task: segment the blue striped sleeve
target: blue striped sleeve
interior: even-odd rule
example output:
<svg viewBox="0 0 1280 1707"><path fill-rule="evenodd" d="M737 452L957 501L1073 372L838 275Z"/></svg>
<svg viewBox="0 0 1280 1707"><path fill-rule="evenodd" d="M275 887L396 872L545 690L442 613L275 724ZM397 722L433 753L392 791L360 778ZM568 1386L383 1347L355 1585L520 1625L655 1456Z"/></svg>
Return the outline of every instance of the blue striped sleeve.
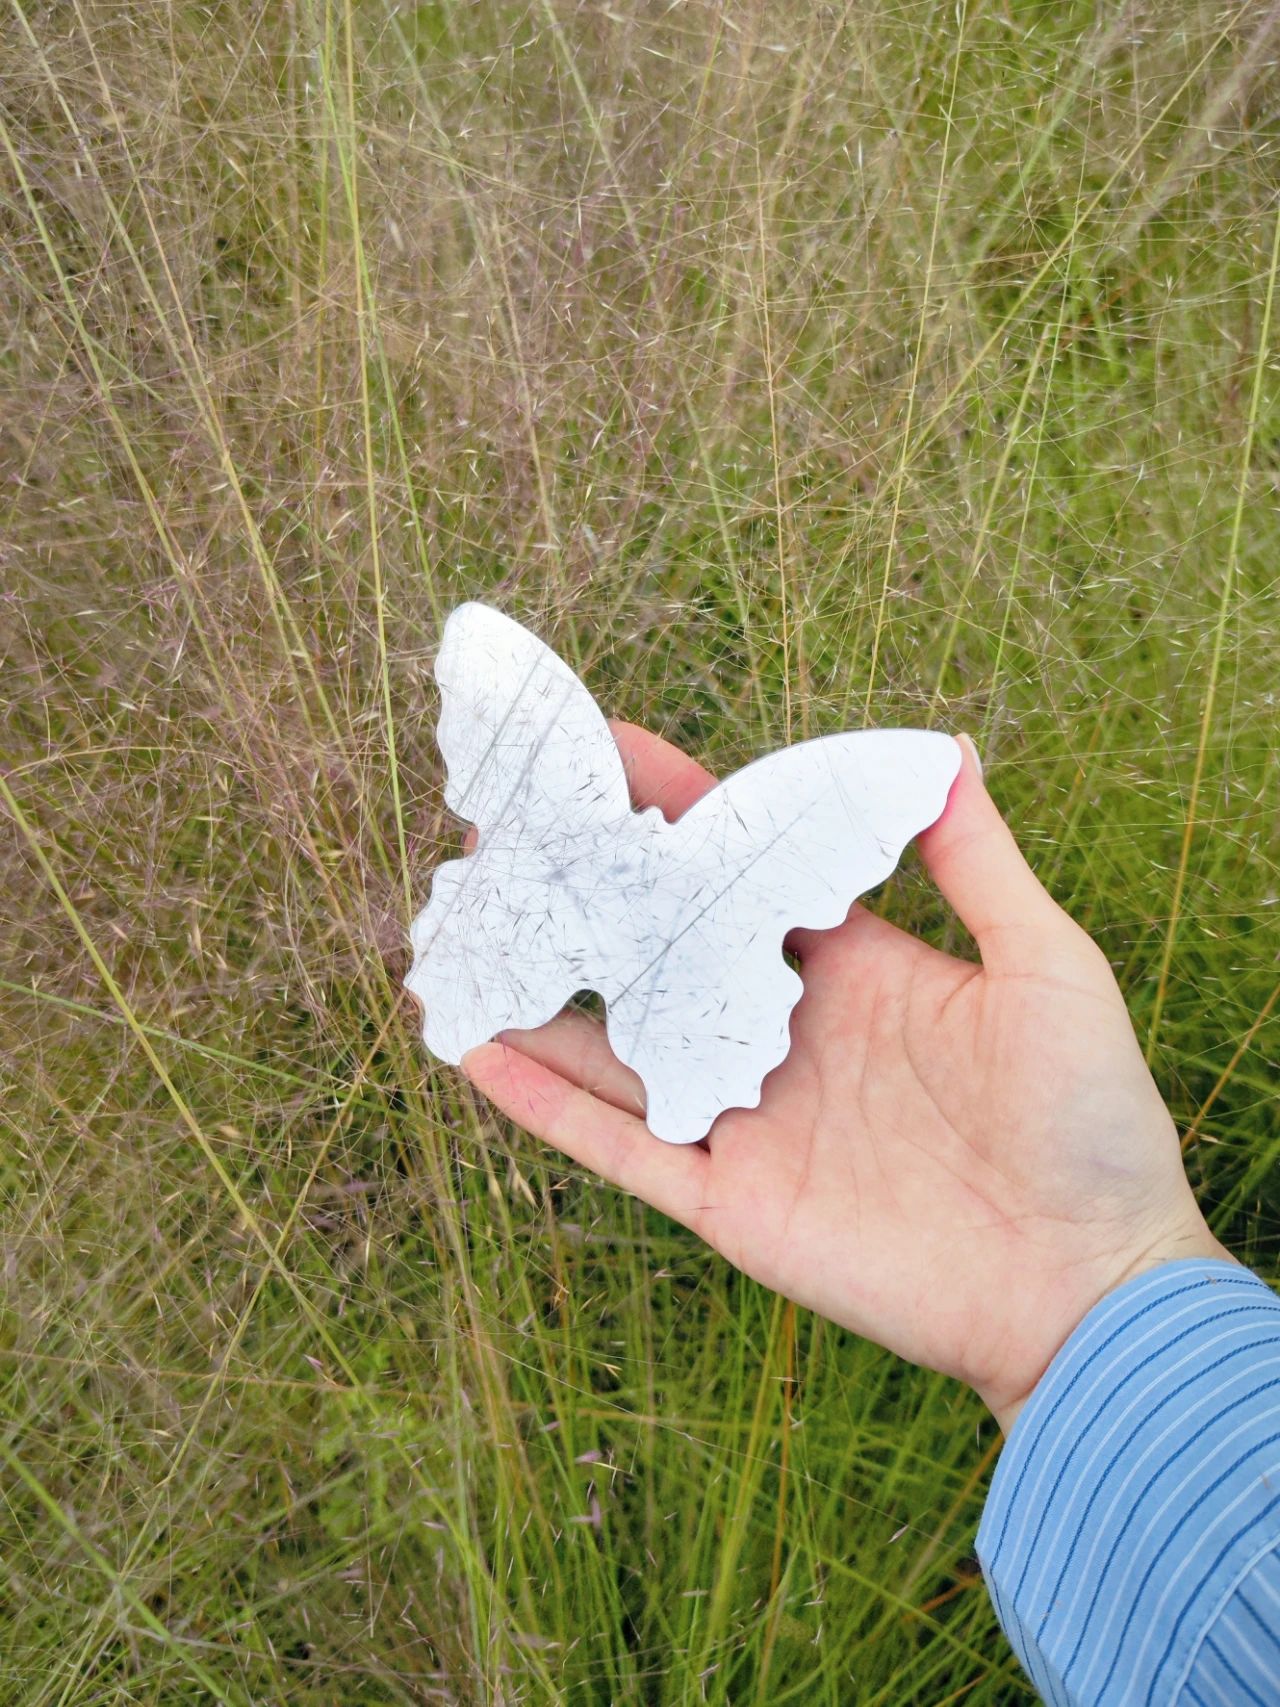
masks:
<svg viewBox="0 0 1280 1707"><path fill-rule="evenodd" d="M978 1532L977 1552L1000 1622L1033 1682L1050 1707L1097 1703L1109 1707L1188 1707L1280 1702L1280 1300L1257 1274L1228 1260L1197 1258L1167 1262L1121 1285L1092 1308L1058 1352L1013 1424L995 1471Z"/></svg>

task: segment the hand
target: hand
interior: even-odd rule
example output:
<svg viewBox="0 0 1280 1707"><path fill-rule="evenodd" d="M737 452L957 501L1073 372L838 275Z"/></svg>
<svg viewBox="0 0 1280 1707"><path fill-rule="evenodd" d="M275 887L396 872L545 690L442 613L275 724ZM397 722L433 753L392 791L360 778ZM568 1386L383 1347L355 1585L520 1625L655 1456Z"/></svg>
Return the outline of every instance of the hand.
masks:
<svg viewBox="0 0 1280 1707"><path fill-rule="evenodd" d="M758 1109L724 1111L702 1145L670 1147L647 1132L641 1081L611 1053L602 1024L576 1011L469 1051L461 1065L473 1084L526 1129L689 1227L750 1276L905 1357L974 1386L1006 1432L1051 1358L1090 1307L1122 1281L1171 1257L1227 1254L1205 1225L1184 1173L1176 1131L1141 1055L1120 991L1100 949L1051 899L1024 860L984 786L971 742L942 818L917 842L927 869L978 945L981 965L942 954L857 905L837 930L790 933L805 989L792 1015L790 1053L766 1078ZM704 769L652 733L613 723L637 808L656 803L672 820L715 783Z"/></svg>

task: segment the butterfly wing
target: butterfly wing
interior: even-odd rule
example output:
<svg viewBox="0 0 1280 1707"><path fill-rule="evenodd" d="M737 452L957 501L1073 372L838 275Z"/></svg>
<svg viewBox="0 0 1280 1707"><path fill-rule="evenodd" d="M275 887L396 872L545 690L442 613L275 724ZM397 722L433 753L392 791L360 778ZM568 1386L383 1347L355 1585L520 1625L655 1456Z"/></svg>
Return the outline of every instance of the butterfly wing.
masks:
<svg viewBox="0 0 1280 1707"><path fill-rule="evenodd" d="M475 852L437 868L429 903L413 924L414 963L406 982L424 1004L424 1040L435 1055L450 1062L508 1026L531 1027L550 1019L576 989L590 986L606 997L609 1040L646 1083L649 1129L671 1142L696 1141L725 1106L756 1106L765 1074L784 1057L800 981L781 958L781 941L792 926L827 928L841 922L855 898L890 875L907 841L939 816L960 762L959 747L947 736L911 731L880 731L829 737L782 750L742 769L668 827L656 812L632 813L623 766L605 720L576 675L528 631L484 605L466 604L449 617L436 669L443 697L438 739L448 767L447 804L481 831Z"/></svg>
<svg viewBox="0 0 1280 1707"><path fill-rule="evenodd" d="M456 1064L466 1050L508 1026L534 1026L550 1018L588 978L598 935L607 932L608 905L589 905L589 873L632 819L627 782L616 744L590 693L567 665L529 631L490 607L474 602L457 607L446 623L435 670L443 704L436 736L447 766L446 804L480 831L475 851L436 870L428 903L412 924L413 964L405 983L424 1005L424 1040L436 1057Z"/></svg>
<svg viewBox="0 0 1280 1707"><path fill-rule="evenodd" d="M654 935L642 971L620 987L606 990L608 1035L615 1051L646 1083L648 1128L667 1141L690 1142L702 1137L721 1108L757 1106L763 1078L788 1052L790 1015L803 986L782 958L782 941L791 927L830 928L842 923L855 899L890 876L909 840L939 818L961 761L960 748L950 736L910 729L839 734L791 746L752 763L712 790L656 839L652 889L661 895L662 930Z"/></svg>
<svg viewBox="0 0 1280 1707"><path fill-rule="evenodd" d="M412 923L414 960L405 983L423 1006L423 1039L435 1057L455 1065L469 1049L509 1027L531 1028L547 1022L579 988L596 987L596 968L609 962L608 936L603 908L594 914L585 907L582 889L549 879L543 860L525 856L515 843L483 844L465 859L446 862L436 871L428 904Z"/></svg>
<svg viewBox="0 0 1280 1707"><path fill-rule="evenodd" d="M628 788L619 753L605 720L582 681L549 647L518 623L482 603L468 601L448 617L435 667L443 703L436 736L447 766L446 804L460 817L477 826L482 834L516 826L526 840L571 818L576 824L607 823L630 811Z"/></svg>

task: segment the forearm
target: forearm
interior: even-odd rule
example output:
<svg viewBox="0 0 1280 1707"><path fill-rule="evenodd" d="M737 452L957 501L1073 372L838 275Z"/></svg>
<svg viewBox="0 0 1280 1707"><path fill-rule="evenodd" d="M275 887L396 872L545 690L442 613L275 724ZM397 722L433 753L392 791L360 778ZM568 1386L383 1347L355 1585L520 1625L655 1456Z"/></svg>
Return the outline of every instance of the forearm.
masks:
<svg viewBox="0 0 1280 1707"><path fill-rule="evenodd" d="M979 1529L976 1549L1002 1625L1042 1696L1057 1707L1082 1703L1174 1703L1193 1700L1197 1677L1236 1676L1229 1698L1208 1689L1205 1699L1272 1700L1280 1670L1280 1643L1262 1626L1249 1637L1251 1583L1273 1626L1280 1626L1280 1603L1268 1603L1280 1579L1280 1301L1259 1277L1231 1261L1201 1258L1161 1263L1106 1294L1071 1335L1031 1394L1007 1438Z"/></svg>

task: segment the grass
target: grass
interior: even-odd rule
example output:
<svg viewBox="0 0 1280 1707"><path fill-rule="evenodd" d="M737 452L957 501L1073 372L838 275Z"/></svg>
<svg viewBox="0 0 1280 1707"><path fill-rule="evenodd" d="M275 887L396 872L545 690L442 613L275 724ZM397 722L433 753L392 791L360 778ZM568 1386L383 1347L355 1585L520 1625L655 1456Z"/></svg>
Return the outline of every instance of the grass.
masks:
<svg viewBox="0 0 1280 1707"><path fill-rule="evenodd" d="M786 739L877 721L969 730L1032 862L1116 965L1215 1232L1270 1279L1280 1278L1276 1055L1280 390L1270 329L1277 259L1277 8L1009 0L774 7L297 1L127 7L0 0L0 629L4 662L0 1145L4 1297L0 1349L0 1699L35 1707L121 1703L1030 1703L971 1553L998 1433L973 1396L761 1293L669 1224L509 1130L425 1056L400 981L431 864L458 836L442 807L429 666L444 612L479 594L533 623L583 671L608 711L653 725L722 771ZM963 953L963 938L914 868L885 892L895 917Z"/></svg>

